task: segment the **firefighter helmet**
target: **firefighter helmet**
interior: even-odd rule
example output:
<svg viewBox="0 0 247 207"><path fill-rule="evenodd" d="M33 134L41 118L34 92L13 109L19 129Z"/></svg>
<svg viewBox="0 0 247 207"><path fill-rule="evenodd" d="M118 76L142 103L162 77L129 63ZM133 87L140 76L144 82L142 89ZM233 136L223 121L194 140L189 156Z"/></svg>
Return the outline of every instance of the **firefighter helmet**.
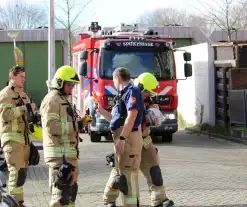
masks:
<svg viewBox="0 0 247 207"><path fill-rule="evenodd" d="M146 90L152 93L156 94L156 92L152 91L157 88L158 84L158 82L154 75L150 73L147 72L143 73L139 76L139 77L134 80L134 84L140 88L142 92L143 91Z"/></svg>
<svg viewBox="0 0 247 207"><path fill-rule="evenodd" d="M52 80L52 87L58 89L64 88L63 87L65 82L79 83L79 78L74 68L70 66L66 65L61 67L56 71L56 72L53 79Z"/></svg>
<svg viewBox="0 0 247 207"><path fill-rule="evenodd" d="M31 132L31 136L35 139L38 140L42 140L43 138L42 132L42 128L34 124L32 125L33 127L33 132Z"/></svg>

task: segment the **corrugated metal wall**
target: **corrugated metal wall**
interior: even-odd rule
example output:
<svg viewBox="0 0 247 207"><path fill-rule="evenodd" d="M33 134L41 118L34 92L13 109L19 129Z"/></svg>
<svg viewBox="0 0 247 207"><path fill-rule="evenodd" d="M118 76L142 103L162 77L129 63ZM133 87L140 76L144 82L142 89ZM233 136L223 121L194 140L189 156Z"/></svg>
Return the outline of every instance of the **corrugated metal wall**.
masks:
<svg viewBox="0 0 247 207"><path fill-rule="evenodd" d="M26 83L25 88L28 95L32 97L38 106L47 92L46 80L48 79L48 46L47 41L35 42L17 42L17 47L19 47L22 51L24 53L26 73ZM4 43L0 43L0 53L1 69L0 84L0 88L4 87L8 79L8 71L15 63L13 51L13 43L9 42ZM63 65L63 50L62 41L56 41L56 68L57 68Z"/></svg>

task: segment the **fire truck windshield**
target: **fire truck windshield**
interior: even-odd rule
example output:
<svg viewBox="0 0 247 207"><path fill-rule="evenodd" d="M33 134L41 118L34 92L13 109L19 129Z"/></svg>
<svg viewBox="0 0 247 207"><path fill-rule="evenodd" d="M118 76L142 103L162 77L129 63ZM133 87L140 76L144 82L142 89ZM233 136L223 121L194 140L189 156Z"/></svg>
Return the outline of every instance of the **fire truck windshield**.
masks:
<svg viewBox="0 0 247 207"><path fill-rule="evenodd" d="M112 79L112 74L115 69L119 67L125 67L129 69L132 78L136 78L141 74L145 72L149 72L155 75L158 80L169 80L175 76L174 71L173 57L170 50L163 52L121 52L112 50L108 50L102 49L101 53L100 64L100 74L101 78L106 79Z"/></svg>

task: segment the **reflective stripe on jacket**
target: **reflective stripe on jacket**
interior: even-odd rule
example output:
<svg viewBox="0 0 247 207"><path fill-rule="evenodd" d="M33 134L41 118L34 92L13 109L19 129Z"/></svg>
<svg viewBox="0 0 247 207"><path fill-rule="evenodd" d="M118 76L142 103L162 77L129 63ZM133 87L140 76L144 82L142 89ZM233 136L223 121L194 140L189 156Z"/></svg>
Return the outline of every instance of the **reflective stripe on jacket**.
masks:
<svg viewBox="0 0 247 207"><path fill-rule="evenodd" d="M17 142L23 144L27 144L27 139L29 139L28 134L27 115L25 112L25 104L20 95L22 91L19 89L18 91L13 85L9 84L11 85L5 87L4 89L0 91L0 128L1 146L3 147L6 142L11 141Z"/></svg>
<svg viewBox="0 0 247 207"><path fill-rule="evenodd" d="M71 106L67 100L67 97L63 95L57 90L53 90L47 94L41 103L40 112L42 119L43 140L44 152L45 162L52 158L64 157L62 156L73 158L77 158L78 133L77 126L75 122L73 122L73 118L68 114L68 108Z"/></svg>

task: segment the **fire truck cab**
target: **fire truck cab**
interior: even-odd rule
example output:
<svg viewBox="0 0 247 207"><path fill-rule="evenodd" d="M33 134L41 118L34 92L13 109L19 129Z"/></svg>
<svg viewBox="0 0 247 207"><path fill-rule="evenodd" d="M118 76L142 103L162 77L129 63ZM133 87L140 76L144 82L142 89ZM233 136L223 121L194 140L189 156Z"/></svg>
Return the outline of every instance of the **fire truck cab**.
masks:
<svg viewBox="0 0 247 207"><path fill-rule="evenodd" d="M112 82L112 74L115 69L119 67L124 67L128 68L133 79L145 72L149 72L155 75L159 83L157 90L157 95L152 97L152 101L160 106L165 120L158 128L151 127L151 135L163 136L161 140L171 142L174 133L178 130L177 111L178 102L176 68L174 57L174 42L165 36L158 35L158 33L152 30L144 30L140 31L137 24L131 25L122 24L111 31L103 31L97 22L92 22L89 28L89 33L80 35L80 40L74 44L72 49L73 53L73 64L80 76L80 84L74 90L73 101L82 115L89 114L94 118L87 130L90 136L92 142L97 142L101 141L101 136L105 136L107 139L111 139L111 133L109 127L109 122L105 120L102 116L96 113L94 109L94 101L99 101L106 110L111 111L113 104L113 98L119 93ZM192 65L187 62L191 60L191 54L185 51L184 54L184 74L185 78L192 76ZM93 93L97 95L93 98Z"/></svg>

